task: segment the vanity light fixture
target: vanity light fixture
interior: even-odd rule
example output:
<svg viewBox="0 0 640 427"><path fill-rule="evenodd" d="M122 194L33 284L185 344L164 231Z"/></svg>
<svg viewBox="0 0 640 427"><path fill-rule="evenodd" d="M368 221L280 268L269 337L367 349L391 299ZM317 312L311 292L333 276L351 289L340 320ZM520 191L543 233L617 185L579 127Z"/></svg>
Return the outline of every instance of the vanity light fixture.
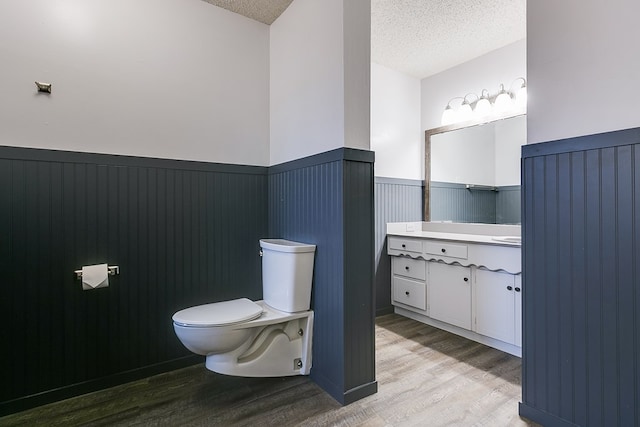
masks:
<svg viewBox="0 0 640 427"><path fill-rule="evenodd" d="M473 118L473 110L470 103L467 98L470 94L476 97L476 103L479 97L472 93L465 95L464 99L458 110L458 122L462 122L470 120Z"/></svg>
<svg viewBox="0 0 640 427"><path fill-rule="evenodd" d="M460 97L454 97L448 102L442 116L441 123L444 126L452 124L460 121L458 118L458 113L457 109L454 109L451 104L453 100L462 99L464 102L464 98Z"/></svg>
<svg viewBox="0 0 640 427"><path fill-rule="evenodd" d="M489 93L487 89L483 89L480 97L476 103L475 107L474 112L477 116L486 116L492 113L492 105L489 99Z"/></svg>
<svg viewBox="0 0 640 427"><path fill-rule="evenodd" d="M523 77L519 77L512 82L511 87L511 91L515 97L515 103L517 107L521 108L525 108L527 103L527 86L526 81ZM520 86L513 90L514 83L518 82L521 81Z"/></svg>
<svg viewBox="0 0 640 427"><path fill-rule="evenodd" d="M512 108L513 102L511 96L511 94L506 91L502 83L500 86L500 91L496 97L494 103L494 107L496 111L502 113L507 111Z"/></svg>
<svg viewBox="0 0 640 427"><path fill-rule="evenodd" d="M480 96L473 93L469 93L464 97L454 97L447 104L441 118L441 125L445 126L461 122L475 120L493 120L519 114L523 114L526 110L527 94L526 78L520 77L513 81L508 91L503 84L500 84L500 91L492 97L487 89L483 89ZM458 99L463 101L456 107L452 106L452 102ZM470 95L474 95L477 99L471 103L468 98Z"/></svg>

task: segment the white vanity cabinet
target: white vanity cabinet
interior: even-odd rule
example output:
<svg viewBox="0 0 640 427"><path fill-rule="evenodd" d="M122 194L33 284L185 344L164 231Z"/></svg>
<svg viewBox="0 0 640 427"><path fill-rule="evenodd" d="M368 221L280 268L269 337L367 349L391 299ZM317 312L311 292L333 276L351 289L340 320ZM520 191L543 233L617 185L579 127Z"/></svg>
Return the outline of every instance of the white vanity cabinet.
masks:
<svg viewBox="0 0 640 427"><path fill-rule="evenodd" d="M515 345L520 348L522 347L522 278L521 274L515 275L515 284L516 294L514 295L515 301Z"/></svg>
<svg viewBox="0 0 640 427"><path fill-rule="evenodd" d="M426 311L427 307L426 272L426 261L421 259L414 259L407 257L401 256L392 258L392 284L393 302Z"/></svg>
<svg viewBox="0 0 640 427"><path fill-rule="evenodd" d="M471 277L471 269L468 267L463 267L455 265L450 265L439 262L428 262L428 286L429 316L434 319L466 329L471 329L472 286Z"/></svg>
<svg viewBox="0 0 640 427"><path fill-rule="evenodd" d="M467 232L475 228L465 225L465 233L424 231L419 224L413 223L411 232L390 231L388 223L388 253L391 257L392 271L392 303L397 313L516 355L521 356L521 256L520 245L512 243L516 230L509 228L510 235L472 234ZM483 226L481 230L497 230L499 226ZM438 228L446 227L439 223Z"/></svg>
<svg viewBox="0 0 640 427"><path fill-rule="evenodd" d="M474 277L474 306L475 310L474 331L480 334L506 342L521 347L521 276L500 272L494 272L482 269L476 269Z"/></svg>

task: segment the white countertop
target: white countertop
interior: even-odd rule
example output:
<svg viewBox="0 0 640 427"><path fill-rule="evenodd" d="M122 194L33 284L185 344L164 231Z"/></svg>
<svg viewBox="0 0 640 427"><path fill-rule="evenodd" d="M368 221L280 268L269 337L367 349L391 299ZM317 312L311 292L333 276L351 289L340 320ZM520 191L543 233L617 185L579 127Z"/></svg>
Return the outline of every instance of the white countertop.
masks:
<svg viewBox="0 0 640 427"><path fill-rule="evenodd" d="M509 241L508 238L516 238L521 236L521 227L517 225L483 224L452 223L432 222L404 222L402 223L387 223L387 235L406 237L424 238L485 244L514 247L520 247L522 243L515 241Z"/></svg>

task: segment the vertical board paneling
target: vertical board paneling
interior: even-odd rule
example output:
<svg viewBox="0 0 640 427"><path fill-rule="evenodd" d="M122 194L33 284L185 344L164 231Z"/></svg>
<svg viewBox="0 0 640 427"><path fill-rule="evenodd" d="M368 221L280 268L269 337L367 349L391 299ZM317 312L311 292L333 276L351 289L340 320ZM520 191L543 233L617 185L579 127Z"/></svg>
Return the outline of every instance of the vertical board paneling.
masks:
<svg viewBox="0 0 640 427"><path fill-rule="evenodd" d="M345 317L344 333L345 343L345 390L352 390L362 385L372 382L375 376L374 328L375 308L374 267L373 263L375 242L374 227L374 194L373 163L347 162L343 166L345 200L344 205L345 254L347 259L345 263L344 305Z"/></svg>
<svg viewBox="0 0 640 427"><path fill-rule="evenodd" d="M317 248L315 258L312 304L315 314L313 344L313 367L310 376L339 402L347 403L375 392L374 333L374 294L373 261L374 254L373 161L351 161L342 157L343 149L328 153L329 159L324 156L307 158L303 162L275 168L269 175L269 236L314 244Z"/></svg>
<svg viewBox="0 0 640 427"><path fill-rule="evenodd" d="M638 280L639 252L640 200L640 137L632 130L573 139L571 145L564 141L523 147L523 263L524 295L523 402L520 407L521 414L549 426L580 425L640 425L639 401L640 389L640 286Z"/></svg>
<svg viewBox="0 0 640 427"><path fill-rule="evenodd" d="M343 337L344 313L343 286L344 258L342 214L343 210L342 189L343 174L341 161L327 163L270 175L269 180L269 236L282 238L316 245L313 288L312 293L314 313L313 362L312 376L320 377L334 385L337 389L343 387L344 371L344 344Z"/></svg>
<svg viewBox="0 0 640 427"><path fill-rule="evenodd" d="M2 147L0 153L0 264L4 270L0 287L0 303L8 323L1 333L2 342L11 343L12 352L1 352L2 384L0 391L0 414L29 406L28 400L39 394L39 404L47 400L41 396L82 384L189 357L190 353L178 341L172 329L171 316L177 310L191 305L240 297L259 299L261 295L261 271L256 242L267 234L267 168L262 168L33 150ZM109 288L84 291L72 271L93 263L107 263L120 266L120 276L110 277Z"/></svg>
<svg viewBox="0 0 640 427"><path fill-rule="evenodd" d="M521 191L520 186L501 186L496 193L496 224L521 224Z"/></svg>
<svg viewBox="0 0 640 427"><path fill-rule="evenodd" d="M470 190L466 188L464 184L456 184L431 181L430 198L431 221L447 221L477 223L496 223L496 192L489 190Z"/></svg>
<svg viewBox="0 0 640 427"><path fill-rule="evenodd" d="M431 221L449 221L471 223L521 224L521 195L520 186L508 186L496 187L495 191L484 189L469 190L464 184L437 182L432 181L430 193Z"/></svg>
<svg viewBox="0 0 640 427"><path fill-rule="evenodd" d="M572 301L573 289L573 283L570 269L561 268L564 263L559 254L565 254L570 258L572 253L571 238L563 238L567 233L571 233L571 169L570 156L562 153L557 160L557 184L556 189L558 202L555 225L558 230L564 230L563 234L558 237L556 249L557 253L556 272L559 282L567 284L558 288L556 304L562 305L563 301ZM573 411L572 392L573 372L571 359L560 355L573 354L571 346L574 336L572 328L572 314L570 310L558 309L558 341L559 357L557 361L561 387L557 392L559 396L558 409L563 417L570 416Z"/></svg>
<svg viewBox="0 0 640 427"><path fill-rule="evenodd" d="M422 221L422 210L424 189L422 181L414 181L408 180L376 177L374 193L375 207L375 285L376 313L380 315L392 312L391 297L391 267L390 259L387 254L386 235L386 224L390 222L413 222Z"/></svg>

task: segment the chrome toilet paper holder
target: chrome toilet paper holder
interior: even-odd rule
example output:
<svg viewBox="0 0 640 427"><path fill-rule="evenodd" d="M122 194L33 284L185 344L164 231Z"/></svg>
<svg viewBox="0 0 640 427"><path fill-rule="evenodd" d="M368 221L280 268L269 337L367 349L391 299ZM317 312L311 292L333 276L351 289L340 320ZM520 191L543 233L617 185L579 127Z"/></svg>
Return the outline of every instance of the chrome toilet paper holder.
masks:
<svg viewBox="0 0 640 427"><path fill-rule="evenodd" d="M119 274L119 266L108 266L107 268L109 276L114 276ZM82 278L82 270L75 270L74 273L76 274L76 278L79 280L83 279Z"/></svg>

